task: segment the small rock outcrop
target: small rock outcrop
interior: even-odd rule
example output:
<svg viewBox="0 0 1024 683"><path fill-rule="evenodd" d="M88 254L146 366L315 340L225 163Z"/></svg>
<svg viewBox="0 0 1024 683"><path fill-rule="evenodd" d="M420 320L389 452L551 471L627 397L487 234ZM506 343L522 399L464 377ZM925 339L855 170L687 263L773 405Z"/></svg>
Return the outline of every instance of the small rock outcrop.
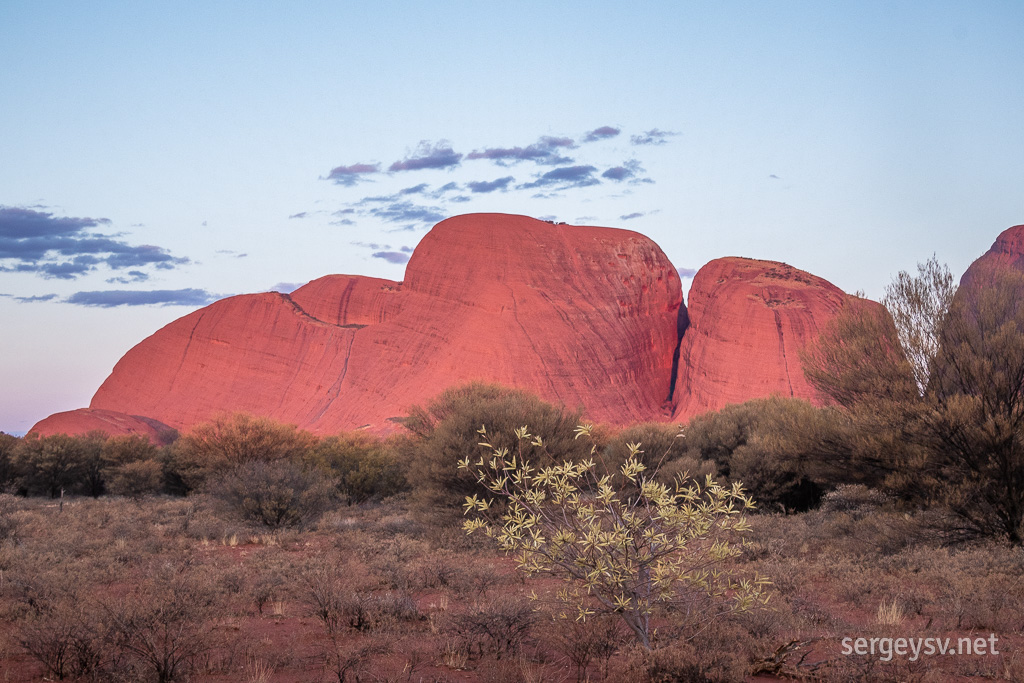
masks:
<svg viewBox="0 0 1024 683"><path fill-rule="evenodd" d="M43 436L58 434L85 434L92 431L101 431L111 436L139 435L147 438L154 443L160 443L172 429L155 419L107 410L84 408L54 414L37 423L31 431Z"/></svg>

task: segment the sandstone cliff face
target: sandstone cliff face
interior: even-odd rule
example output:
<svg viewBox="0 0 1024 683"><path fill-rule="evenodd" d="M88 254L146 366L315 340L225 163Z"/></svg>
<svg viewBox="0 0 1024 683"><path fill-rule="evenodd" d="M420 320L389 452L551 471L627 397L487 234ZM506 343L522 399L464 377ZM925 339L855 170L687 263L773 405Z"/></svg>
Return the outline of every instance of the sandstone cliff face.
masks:
<svg viewBox="0 0 1024 683"><path fill-rule="evenodd" d="M555 225L520 216L489 214L456 217L440 223L423 239L408 264L405 283L355 276L329 276L312 282L289 295L274 293L245 295L222 300L171 323L126 353L94 396L90 408L154 417L181 430L220 411L246 411L293 423L319 433L365 427L381 432L396 428L392 419L448 387L476 379L523 388L571 407L584 406L591 418L620 424L661 416L669 394L682 295L676 270L653 241L625 230Z"/></svg>
<svg viewBox="0 0 1024 683"><path fill-rule="evenodd" d="M137 435L144 436L154 443L158 443L170 428L155 419L100 409L79 409L54 414L37 423L31 431L43 436L58 434L85 434L91 431L102 431L111 436Z"/></svg>
<svg viewBox="0 0 1024 683"><path fill-rule="evenodd" d="M804 378L798 353L844 305L848 296L827 281L782 263L733 257L718 259L704 266L695 276L690 290L687 309L689 325L682 339L675 390L674 419L682 421L700 413L720 409L726 405L775 394L817 401L816 393Z"/></svg>

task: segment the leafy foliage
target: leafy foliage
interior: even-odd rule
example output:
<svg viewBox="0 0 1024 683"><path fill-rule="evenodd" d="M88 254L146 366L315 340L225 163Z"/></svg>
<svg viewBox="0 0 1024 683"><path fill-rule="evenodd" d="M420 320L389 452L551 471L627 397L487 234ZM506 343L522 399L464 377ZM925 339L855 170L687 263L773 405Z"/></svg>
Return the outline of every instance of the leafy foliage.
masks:
<svg viewBox="0 0 1024 683"><path fill-rule="evenodd" d="M612 473L599 474L594 458L535 466L528 454L545 448L544 440L522 427L515 430L516 448L495 446L484 428L479 430L487 453L478 459L467 457L458 463L461 470L471 471L492 496L466 496L465 511L477 514L463 524L469 534L480 529L495 538L500 549L517 557L519 568L529 575L548 574L564 579L566 585L558 594L562 617L582 620L599 613L619 614L644 648L651 648L653 615L660 608L690 621L687 626L708 622L723 614L750 609L768 600L765 578L736 579L724 563L740 553L739 536L749 528L742 513L755 507L738 482L728 489L707 478L703 483L681 479L671 486L658 482L639 459L640 444L632 444L619 473L636 488L636 495L624 497L612 487ZM507 508L492 521L487 516L495 507L495 497L507 501ZM588 436L593 428L580 425L576 436Z"/></svg>
<svg viewBox="0 0 1024 683"><path fill-rule="evenodd" d="M361 503L374 498L382 498L394 495L406 489L405 464L397 454L398 447L367 435L356 433L343 433L322 439L304 456L307 462L319 468L336 481L339 493L350 505Z"/></svg>
<svg viewBox="0 0 1024 683"><path fill-rule="evenodd" d="M491 384L472 383L447 390L429 403L426 408L413 407L404 425L415 435L409 455L409 480L413 483L415 497L423 509L457 511L466 495L487 493L475 479L456 467L459 461L478 452L478 429L486 423L494 433L495 445L510 448L516 445L512 430L528 423L546 435L551 452L565 458L582 457L588 450L574 438L574 430L581 413L568 411L545 402L527 392ZM527 456L539 455L530 444L523 444Z"/></svg>

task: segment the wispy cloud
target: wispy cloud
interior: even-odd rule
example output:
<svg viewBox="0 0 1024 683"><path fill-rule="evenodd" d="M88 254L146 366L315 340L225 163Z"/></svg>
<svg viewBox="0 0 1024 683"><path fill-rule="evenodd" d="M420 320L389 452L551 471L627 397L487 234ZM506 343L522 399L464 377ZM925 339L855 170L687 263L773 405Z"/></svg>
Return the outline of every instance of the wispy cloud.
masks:
<svg viewBox="0 0 1024 683"><path fill-rule="evenodd" d="M667 143L669 138L678 135L678 132L664 131L655 128L638 135L631 136L630 140L633 145L662 145Z"/></svg>
<svg viewBox="0 0 1024 683"><path fill-rule="evenodd" d="M594 175L597 170L595 166L582 165L554 169L537 177L535 181L518 186L522 189L529 189L547 187L557 189L580 188L601 183Z"/></svg>
<svg viewBox="0 0 1024 683"><path fill-rule="evenodd" d="M13 297L14 300L20 303L30 303L51 301L57 298L58 294L51 294L21 297Z"/></svg>
<svg viewBox="0 0 1024 683"><path fill-rule="evenodd" d="M678 273L682 279L691 279L695 276L698 271L698 268L678 268Z"/></svg>
<svg viewBox="0 0 1024 683"><path fill-rule="evenodd" d="M289 294L307 283L301 283L279 282L272 286L268 291L277 292L285 294Z"/></svg>
<svg viewBox="0 0 1024 683"><path fill-rule="evenodd" d="M637 178L639 174L643 172L643 168L640 165L639 161L633 159L623 163L622 165L613 167L606 170L602 175L602 177L618 182Z"/></svg>
<svg viewBox="0 0 1024 683"><path fill-rule="evenodd" d="M628 220L632 220L638 218L643 217L645 214L641 212L634 212L629 214L621 215L619 218L624 221Z"/></svg>
<svg viewBox="0 0 1024 683"><path fill-rule="evenodd" d="M125 276L110 278L106 280L108 283L115 284L131 284L145 281L149 279L149 275L147 273L140 271L134 270L128 272Z"/></svg>
<svg viewBox="0 0 1024 683"><path fill-rule="evenodd" d="M372 253L372 257L384 260L390 263L397 264L403 264L409 261L409 254L401 252L391 251L380 251Z"/></svg>
<svg viewBox="0 0 1024 683"><path fill-rule="evenodd" d="M463 155L454 151L449 142L442 140L432 144L426 141L421 142L415 152L401 161L395 162L387 169L391 172L412 171L416 170L453 168L460 164Z"/></svg>
<svg viewBox="0 0 1024 683"><path fill-rule="evenodd" d="M583 142L593 142L618 136L621 132L620 128L609 126L602 126L586 133L583 139Z"/></svg>
<svg viewBox="0 0 1024 683"><path fill-rule="evenodd" d="M344 165L333 168L327 178L337 184L344 186L353 186L360 182L367 180L369 176L380 172L380 168L379 164L371 164L358 163L344 167Z"/></svg>
<svg viewBox="0 0 1024 683"><path fill-rule="evenodd" d="M171 269L191 262L188 258L174 256L164 248L152 245L132 245L113 235L88 232L94 228L111 223L108 219L58 217L48 212L18 207L0 206L0 272L32 272L46 278L73 279L95 270L102 265L114 270L152 266L159 269Z"/></svg>
<svg viewBox="0 0 1024 683"><path fill-rule="evenodd" d="M201 289L194 289L190 288L175 290L150 290L146 291L128 290L84 291L73 294L63 301L72 304L93 307L106 307L155 305L164 306L178 305L185 306L202 306L207 305L223 297Z"/></svg>
<svg viewBox="0 0 1024 683"><path fill-rule="evenodd" d="M496 191L506 191L511 183L515 180L513 176L507 176L491 181L469 181L466 186L472 193L490 193Z"/></svg>
<svg viewBox="0 0 1024 683"><path fill-rule="evenodd" d="M502 165L524 161L531 161L538 164L547 165L558 165L572 163L572 158L561 155L560 150L567 149L573 149L577 146L573 139L566 137L543 136L537 142L525 147L512 147L506 148L498 147L486 148L482 150L471 152L465 157L469 160L487 159Z"/></svg>
<svg viewBox="0 0 1024 683"><path fill-rule="evenodd" d="M385 206L375 207L368 210L369 214L387 222L398 223L437 223L448 216L440 207L419 205L409 201L391 202Z"/></svg>

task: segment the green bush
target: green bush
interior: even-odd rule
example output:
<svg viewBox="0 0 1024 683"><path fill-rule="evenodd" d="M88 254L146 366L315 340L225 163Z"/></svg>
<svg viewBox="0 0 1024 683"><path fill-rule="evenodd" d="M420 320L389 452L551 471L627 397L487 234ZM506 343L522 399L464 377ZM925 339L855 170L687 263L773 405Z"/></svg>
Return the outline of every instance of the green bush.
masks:
<svg viewBox="0 0 1024 683"><path fill-rule="evenodd" d="M658 480L664 483L670 483L678 476L687 475L700 481L707 475L718 476L718 469L714 462L703 458L699 452L689 450L684 432L678 424L664 423L642 423L626 427L612 434L599 449L603 462L602 469L607 468L617 488L628 488L632 485L618 472L630 453L629 445L639 443L641 447L637 459L652 471L656 471Z"/></svg>
<svg viewBox="0 0 1024 683"><path fill-rule="evenodd" d="M316 443L316 438L308 432L299 429L294 425L286 425L267 418L258 417L243 413L219 415L207 422L196 425L170 447L169 473L186 492L199 488L207 478L225 472L238 465L258 461L267 462L281 460L299 462Z"/></svg>
<svg viewBox="0 0 1024 683"><path fill-rule="evenodd" d="M712 461L722 477L729 481L741 481L764 508L780 510L805 510L816 506L825 492L848 480L849 445L846 439L848 429L842 416L832 409L820 409L803 400L773 397L725 407L721 411L695 417L685 428L686 457L697 463L707 460Z"/></svg>
<svg viewBox="0 0 1024 683"><path fill-rule="evenodd" d="M493 384L473 383L444 391L425 407L414 406L403 423L415 436L406 446L409 465L409 477L416 501L426 508L458 510L467 496L487 492L469 473L457 469L457 463L467 457L480 457L478 431L484 424L497 441L492 445L511 447L516 444L514 431L527 424L538 433L544 434L549 451L567 459L578 459L589 454L590 444L575 440L574 431L581 418L580 411L572 411L546 403L530 393ZM528 457L540 456L541 452L528 447Z"/></svg>
<svg viewBox="0 0 1024 683"><path fill-rule="evenodd" d="M361 503L374 498L384 498L401 492L407 489L404 460L398 456L394 443L382 441L369 435L357 433L344 433L322 439L306 454L306 462L319 468L336 481L339 493L350 505Z"/></svg>
<svg viewBox="0 0 1024 683"><path fill-rule="evenodd" d="M7 490L14 482L16 474L13 462L14 452L20 442L18 438L0 431L0 492Z"/></svg>
<svg viewBox="0 0 1024 683"><path fill-rule="evenodd" d="M83 438L60 434L41 437L34 433L24 438L13 451L12 464L18 477L19 487L27 493L46 495L54 498L81 486L86 470L86 460L98 461L102 443L96 444L91 437Z"/></svg>
<svg viewBox="0 0 1024 683"><path fill-rule="evenodd" d="M226 504L244 519L272 528L289 527L305 527L315 522L332 504L334 484L319 471L314 469L305 469L298 463L283 461L270 462L253 460L238 465L208 482L208 489L213 496Z"/></svg>

